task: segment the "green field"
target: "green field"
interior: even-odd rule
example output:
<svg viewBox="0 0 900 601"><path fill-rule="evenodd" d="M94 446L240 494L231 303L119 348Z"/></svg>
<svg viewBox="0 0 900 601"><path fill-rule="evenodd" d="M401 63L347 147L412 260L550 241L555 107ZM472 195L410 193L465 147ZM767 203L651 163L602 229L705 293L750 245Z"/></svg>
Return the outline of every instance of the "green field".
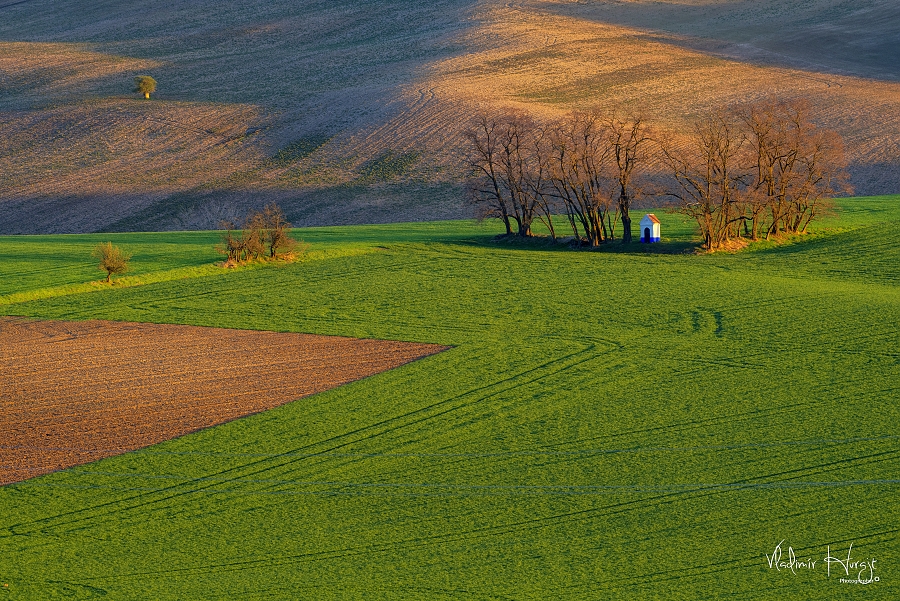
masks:
<svg viewBox="0 0 900 601"><path fill-rule="evenodd" d="M631 252L574 252L541 245L494 244L497 223L450 222L304 229L296 233L313 246L309 258L294 265L224 270L213 268L216 233L116 234L84 236L0 237L0 313L59 319L112 319L316 333L441 343L455 348L386 373L170 442L0 489L1 599L521 599L900 599L900 407L900 286L900 196L843 200L841 216L822 223L814 234L785 245L763 244L738 254L684 255L692 230L673 215L662 215L664 244ZM108 288L87 283L100 278L89 251L102 238L134 252L133 285ZM825 576L825 550L844 558L851 542L854 561L875 558L878 581L866 586L839 583L838 564ZM782 539L817 568L796 573L768 568L766 557Z"/></svg>

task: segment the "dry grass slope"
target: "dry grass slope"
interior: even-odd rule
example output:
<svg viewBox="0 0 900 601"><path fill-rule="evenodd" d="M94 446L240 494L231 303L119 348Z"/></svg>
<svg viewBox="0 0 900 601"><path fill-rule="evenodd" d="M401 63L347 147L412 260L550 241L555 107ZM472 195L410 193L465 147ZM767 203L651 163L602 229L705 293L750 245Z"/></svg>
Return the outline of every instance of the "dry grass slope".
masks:
<svg viewBox="0 0 900 601"><path fill-rule="evenodd" d="M888 3L879 0L855 9L837 0L817 0L787 7L775 2L571 2L535 0L513 2L449 0L422 5L405 0L305 2L195 3L173 7L163 2L102 4L60 3L11 5L3 9L0 38L0 233L206 228L274 199L297 225L428 219L465 216L459 185L460 134L469 115L480 107L517 107L548 117L597 104L647 110L664 130L683 132L692 118L711 107L773 94L809 97L825 125L838 130L847 140L857 192L867 194L895 192L900 186L900 74L885 61L885 41L896 38L900 29ZM148 103L127 95L134 75L146 72L160 81L159 93ZM868 22L872 41L865 52L860 34ZM818 64L806 60L819 44Z"/></svg>

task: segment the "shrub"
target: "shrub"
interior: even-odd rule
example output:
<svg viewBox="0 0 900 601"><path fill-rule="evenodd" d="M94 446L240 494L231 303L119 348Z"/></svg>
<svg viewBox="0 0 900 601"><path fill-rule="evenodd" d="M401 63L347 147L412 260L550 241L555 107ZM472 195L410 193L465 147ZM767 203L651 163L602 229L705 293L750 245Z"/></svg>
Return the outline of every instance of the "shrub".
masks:
<svg viewBox="0 0 900 601"><path fill-rule="evenodd" d="M111 242L105 242L97 245L94 249L92 255L100 260L98 267L101 271L106 271L107 275L106 282L111 283L111 274L120 274L125 273L128 269L128 265L131 255L126 253L116 246L113 246Z"/></svg>
<svg viewBox="0 0 900 601"><path fill-rule="evenodd" d="M291 260L305 252L310 245L290 237L289 232L291 225L278 205L270 202L262 211L250 212L240 229L234 222L224 222L220 225L225 231L222 236L222 241L217 247L218 252L227 256L226 264L233 265L262 258L273 260L283 259Z"/></svg>

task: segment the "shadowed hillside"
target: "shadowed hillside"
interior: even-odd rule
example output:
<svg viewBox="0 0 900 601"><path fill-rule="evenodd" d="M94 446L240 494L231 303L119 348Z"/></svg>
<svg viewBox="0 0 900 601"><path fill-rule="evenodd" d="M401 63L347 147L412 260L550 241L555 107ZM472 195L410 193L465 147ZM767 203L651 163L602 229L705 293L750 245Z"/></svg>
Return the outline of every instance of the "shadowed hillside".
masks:
<svg viewBox="0 0 900 601"><path fill-rule="evenodd" d="M900 30L886 3L871 2L867 13L834 0L811 1L791 13L773 3L726 2L662 3L448 1L423 4L403 0L315 2L40 2L30 1L0 7L0 233L207 228L275 199L298 225L432 219L467 216L459 183L458 151L465 120L479 107L513 105L548 117L600 103L647 110L663 129L682 131L693 117L709 107L774 94L809 97L825 124L840 131L847 141L857 192L867 194L900 190L900 73L884 60L886 44ZM817 65L781 50L799 48L791 36L824 31L834 32ZM160 85L150 102L131 94L133 76L150 73ZM869 54L855 50L868 14L877 29Z"/></svg>
<svg viewBox="0 0 900 601"><path fill-rule="evenodd" d="M607 0L593 0L586 2L572 3L546 2L566 14L619 25L652 30L665 36L667 40L727 57L781 66L787 65L805 69L895 81L900 81L900 5L892 0L818 0L803 2L786 2L781 0L641 0L626 2Z"/></svg>

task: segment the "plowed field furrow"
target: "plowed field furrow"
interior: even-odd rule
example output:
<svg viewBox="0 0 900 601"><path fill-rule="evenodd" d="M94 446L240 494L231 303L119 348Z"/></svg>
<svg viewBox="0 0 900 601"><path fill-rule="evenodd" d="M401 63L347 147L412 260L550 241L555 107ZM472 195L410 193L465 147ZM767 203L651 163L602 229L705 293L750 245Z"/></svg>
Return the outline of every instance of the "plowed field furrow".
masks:
<svg viewBox="0 0 900 601"><path fill-rule="evenodd" d="M5 437L0 452L0 484L6 484L154 444L204 428L255 413L389 369L445 349L438 345L267 332L240 331L188 326L123 323L31 321L17 318L0 318L0 406L3 410L0 425Z"/></svg>

